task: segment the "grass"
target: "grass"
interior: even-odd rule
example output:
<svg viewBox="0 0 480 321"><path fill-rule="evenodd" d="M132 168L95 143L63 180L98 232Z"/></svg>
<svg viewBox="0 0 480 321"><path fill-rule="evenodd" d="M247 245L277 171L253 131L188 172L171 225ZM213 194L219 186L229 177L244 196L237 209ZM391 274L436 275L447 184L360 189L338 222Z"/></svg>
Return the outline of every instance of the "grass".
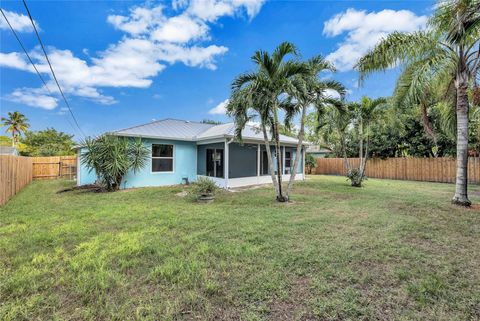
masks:
<svg viewBox="0 0 480 321"><path fill-rule="evenodd" d="M56 194L58 190L72 184L64 181L34 181L0 210L0 320L420 320L480 320L480 186L471 186L471 199L477 206L472 209L459 208L449 204L454 185L369 179L363 188L350 188L343 177L316 176L296 185L293 204L279 204L273 201L272 189L265 188L233 193L223 192L213 204L198 204L176 195L183 187L137 189L108 194L79 191Z"/></svg>

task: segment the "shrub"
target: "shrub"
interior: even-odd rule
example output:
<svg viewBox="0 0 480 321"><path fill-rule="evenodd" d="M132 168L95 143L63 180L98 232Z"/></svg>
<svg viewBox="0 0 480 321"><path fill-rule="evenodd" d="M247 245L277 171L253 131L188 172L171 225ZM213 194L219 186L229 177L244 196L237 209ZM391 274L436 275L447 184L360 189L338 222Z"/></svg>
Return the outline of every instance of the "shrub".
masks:
<svg viewBox="0 0 480 321"><path fill-rule="evenodd" d="M196 197L214 195L218 189L218 188L214 181L206 177L199 177L195 183L191 185L193 185L191 191L192 195Z"/></svg>
<svg viewBox="0 0 480 321"><path fill-rule="evenodd" d="M149 151L140 139L132 140L127 138L114 136L105 135L95 139L87 139L84 143L86 151L81 154L81 162L91 171L95 171L98 182L108 191L115 191L119 189L121 185L123 177L132 169L135 173L145 166L149 158Z"/></svg>
<svg viewBox="0 0 480 321"><path fill-rule="evenodd" d="M310 154L306 154L305 161L305 166L307 170L307 171L310 175L312 171L316 166L317 164L316 160L314 156Z"/></svg>
<svg viewBox="0 0 480 321"><path fill-rule="evenodd" d="M352 168L347 174L347 178L351 181L351 185L355 187L361 187L363 181L367 179L366 178L364 174L363 176L361 170L357 168Z"/></svg>

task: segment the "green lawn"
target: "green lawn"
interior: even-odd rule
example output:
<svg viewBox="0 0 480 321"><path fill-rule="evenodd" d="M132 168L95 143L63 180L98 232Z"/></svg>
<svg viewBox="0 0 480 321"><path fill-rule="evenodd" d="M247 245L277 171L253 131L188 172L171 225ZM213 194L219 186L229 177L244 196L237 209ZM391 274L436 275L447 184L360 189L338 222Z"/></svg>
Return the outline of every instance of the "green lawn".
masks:
<svg viewBox="0 0 480 321"><path fill-rule="evenodd" d="M177 195L183 187L137 189L107 194L79 191L56 194L58 190L72 184L60 181L34 181L0 210L0 320L313 320L480 320L480 186L470 187L471 199L476 206L469 210L449 205L454 185L369 179L362 189L350 188L343 177L316 176L296 185L293 202L289 204L274 203L271 189L264 188L234 193L223 192L213 204L198 204Z"/></svg>

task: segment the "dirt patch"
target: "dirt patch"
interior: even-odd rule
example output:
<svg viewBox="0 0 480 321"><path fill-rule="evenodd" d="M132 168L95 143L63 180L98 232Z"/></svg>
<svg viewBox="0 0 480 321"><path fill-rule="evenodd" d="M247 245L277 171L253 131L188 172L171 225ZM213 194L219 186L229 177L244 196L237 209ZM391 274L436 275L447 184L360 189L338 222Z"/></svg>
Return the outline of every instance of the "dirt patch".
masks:
<svg viewBox="0 0 480 321"><path fill-rule="evenodd" d="M473 211L478 212L480 213L480 204L473 204L469 207L465 209Z"/></svg>
<svg viewBox="0 0 480 321"><path fill-rule="evenodd" d="M270 313L267 320L303 320L301 321L317 320L308 310L307 303L310 298L310 279L306 277L300 277L291 285L288 298L285 299L275 298L270 305Z"/></svg>
<svg viewBox="0 0 480 321"><path fill-rule="evenodd" d="M246 191L250 190L254 190L264 188L269 187L273 184L262 184L260 185L254 185L250 186L233 188L229 188L227 191L234 193Z"/></svg>
<svg viewBox="0 0 480 321"><path fill-rule="evenodd" d="M182 191L180 192L175 194L175 196L179 197L183 197L182 198L187 196L188 194L188 192L186 191Z"/></svg>

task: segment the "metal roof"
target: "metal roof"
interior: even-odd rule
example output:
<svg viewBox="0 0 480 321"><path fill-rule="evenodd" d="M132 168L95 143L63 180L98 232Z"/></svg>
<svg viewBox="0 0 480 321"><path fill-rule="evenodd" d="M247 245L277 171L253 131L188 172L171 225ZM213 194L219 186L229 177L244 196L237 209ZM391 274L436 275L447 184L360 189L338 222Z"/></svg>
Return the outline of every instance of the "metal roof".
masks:
<svg viewBox="0 0 480 321"><path fill-rule="evenodd" d="M111 132L110 134L121 136L166 139L190 141L201 141L220 138L232 138L235 134L235 127L234 123L229 123L216 125L175 119L166 119ZM263 141L263 133L258 128L247 125L242 132L242 138L246 140ZM291 137L280 135L280 142L284 143L297 144L297 139Z"/></svg>
<svg viewBox="0 0 480 321"><path fill-rule="evenodd" d="M122 136L142 137L149 138L158 138L178 140L196 141L195 137L215 125L174 119L164 119L132 127L111 132L111 134Z"/></svg>

